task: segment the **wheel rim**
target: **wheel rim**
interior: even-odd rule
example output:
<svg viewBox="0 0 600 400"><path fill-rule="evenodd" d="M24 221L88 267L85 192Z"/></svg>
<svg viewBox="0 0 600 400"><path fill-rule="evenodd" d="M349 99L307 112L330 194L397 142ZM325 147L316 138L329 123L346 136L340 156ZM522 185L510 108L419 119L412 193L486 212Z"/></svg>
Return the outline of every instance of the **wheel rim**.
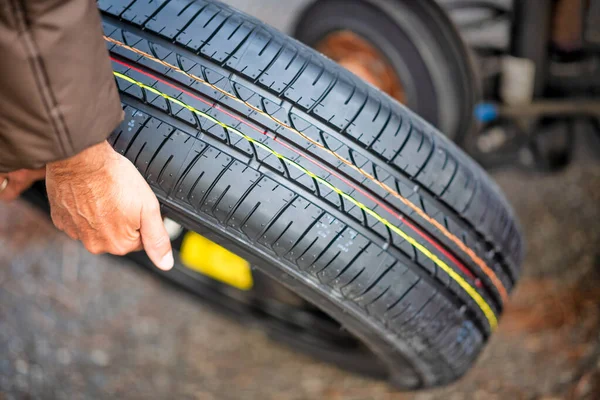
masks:
<svg viewBox="0 0 600 400"><path fill-rule="evenodd" d="M315 47L318 51L327 56L359 77L375 86L400 102L406 104L406 95L404 87L400 78L389 60L371 43L361 36L349 30L342 30L330 33L317 43Z"/></svg>

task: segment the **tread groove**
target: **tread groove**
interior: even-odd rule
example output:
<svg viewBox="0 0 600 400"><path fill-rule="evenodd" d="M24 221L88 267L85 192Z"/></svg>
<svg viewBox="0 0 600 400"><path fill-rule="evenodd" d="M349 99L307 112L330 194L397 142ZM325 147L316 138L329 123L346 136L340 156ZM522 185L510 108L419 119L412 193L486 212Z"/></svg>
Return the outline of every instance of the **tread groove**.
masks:
<svg viewBox="0 0 600 400"><path fill-rule="evenodd" d="M239 199L233 206L231 210L226 217L224 221L224 224L230 223L229 222L235 212L237 211L241 204L245 201L248 196L256 187L259 183L261 179L257 179L256 181L252 183L249 187L242 195Z"/></svg>

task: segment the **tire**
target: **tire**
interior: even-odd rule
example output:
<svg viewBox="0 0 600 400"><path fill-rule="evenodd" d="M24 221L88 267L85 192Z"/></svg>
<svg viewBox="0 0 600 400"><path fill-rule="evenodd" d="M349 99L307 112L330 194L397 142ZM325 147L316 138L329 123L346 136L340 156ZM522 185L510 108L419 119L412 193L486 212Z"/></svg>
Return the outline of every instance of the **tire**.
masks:
<svg viewBox="0 0 600 400"><path fill-rule="evenodd" d="M248 16L216 1L132 1L100 0L104 29L126 117L108 141L140 170L161 201L165 214L189 229L212 233L208 238L244 258L327 313L371 348L387 366L390 381L400 388L411 389L446 384L460 377L473 363L498 322L506 296L517 280L522 257L522 240L512 210L498 189L479 167L434 128L401 105L307 47Z"/></svg>
<svg viewBox="0 0 600 400"><path fill-rule="evenodd" d="M472 139L469 134L475 129L473 109L478 101L480 88L469 50L445 11L433 0L414 1L410 0L317 0L305 9L299 18L294 31L294 37L313 48L330 34L342 31L351 31L376 47L393 66L404 88L406 95L405 105L442 131L449 138L461 146L466 139Z"/></svg>

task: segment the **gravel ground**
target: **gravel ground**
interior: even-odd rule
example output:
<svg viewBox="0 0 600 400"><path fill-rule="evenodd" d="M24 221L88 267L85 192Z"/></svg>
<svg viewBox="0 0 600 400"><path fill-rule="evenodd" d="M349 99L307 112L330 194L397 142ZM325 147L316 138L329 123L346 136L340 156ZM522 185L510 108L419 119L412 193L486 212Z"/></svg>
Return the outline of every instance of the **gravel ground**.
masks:
<svg viewBox="0 0 600 400"><path fill-rule="evenodd" d="M261 331L242 326L211 311L191 297L157 280L154 276L120 259L93 256L55 230L46 218L23 202L0 206L0 399L39 398L76 398L319 399L596 399L600 398L599 329L600 269L598 244L600 240L600 163L582 159L559 174L544 176L511 171L494 174L517 210L526 232L529 247L524 276L497 333L471 373L450 388L414 394L395 394L385 383L364 379L305 357L270 341Z"/></svg>

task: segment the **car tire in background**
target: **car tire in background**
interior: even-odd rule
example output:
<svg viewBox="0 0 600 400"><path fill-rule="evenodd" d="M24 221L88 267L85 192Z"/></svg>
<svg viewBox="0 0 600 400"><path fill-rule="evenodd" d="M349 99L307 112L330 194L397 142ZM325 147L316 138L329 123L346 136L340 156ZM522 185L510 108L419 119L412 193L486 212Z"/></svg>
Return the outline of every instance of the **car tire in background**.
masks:
<svg viewBox="0 0 600 400"><path fill-rule="evenodd" d="M257 20L216 1L134 1L100 0L104 31L126 117L108 141L138 168L158 197L167 216L187 228L198 232L239 256L327 313L372 350L385 366L387 376L398 388L411 389L435 386L454 381L468 371L496 327L508 294L518 278L522 256L522 236L509 204L485 172L436 129L408 109L323 56Z"/></svg>
<svg viewBox="0 0 600 400"><path fill-rule="evenodd" d="M452 140L462 146L465 140L472 140L471 135L474 129L473 109L480 96L479 82L469 50L444 10L433 0L319 0L311 3L299 16L294 31L294 36L299 40L323 53L404 104L443 132Z"/></svg>

